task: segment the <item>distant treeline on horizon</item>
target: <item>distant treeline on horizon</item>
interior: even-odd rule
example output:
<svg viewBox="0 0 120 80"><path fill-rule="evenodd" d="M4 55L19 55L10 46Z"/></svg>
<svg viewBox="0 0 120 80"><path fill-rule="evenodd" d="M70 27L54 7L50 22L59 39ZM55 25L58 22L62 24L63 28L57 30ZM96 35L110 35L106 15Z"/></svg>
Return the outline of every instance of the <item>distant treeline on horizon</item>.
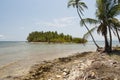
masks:
<svg viewBox="0 0 120 80"><path fill-rule="evenodd" d="M79 43L85 43L88 41L82 38L74 38L70 35L65 35L62 33L58 34L57 31L53 32L54 31L42 32L44 31L38 32L39 31L35 31L30 33L29 34L27 38L27 41L30 42L45 42L52 43L50 42L55 43L62 43L66 42Z"/></svg>

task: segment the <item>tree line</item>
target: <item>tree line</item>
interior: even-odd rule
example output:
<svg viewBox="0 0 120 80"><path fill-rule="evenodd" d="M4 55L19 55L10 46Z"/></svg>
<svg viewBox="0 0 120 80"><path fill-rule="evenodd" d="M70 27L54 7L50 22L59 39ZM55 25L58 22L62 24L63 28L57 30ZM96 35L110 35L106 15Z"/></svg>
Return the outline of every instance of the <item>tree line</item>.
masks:
<svg viewBox="0 0 120 80"><path fill-rule="evenodd" d="M58 34L57 31L53 32L54 31L42 32L44 31L38 32L39 31L35 31L30 33L29 34L27 38L27 41L30 42L45 42L52 43L50 42L55 43L62 43L66 42L79 43L85 43L88 41L86 39L78 38L74 38L70 35L65 35L62 33Z"/></svg>

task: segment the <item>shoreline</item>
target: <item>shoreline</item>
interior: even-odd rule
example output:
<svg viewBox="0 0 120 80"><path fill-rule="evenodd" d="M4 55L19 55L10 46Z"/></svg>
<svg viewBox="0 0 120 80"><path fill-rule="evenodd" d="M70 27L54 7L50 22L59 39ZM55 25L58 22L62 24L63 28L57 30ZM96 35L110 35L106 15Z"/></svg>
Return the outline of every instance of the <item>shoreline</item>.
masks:
<svg viewBox="0 0 120 80"><path fill-rule="evenodd" d="M114 80L113 78L117 78L116 80L118 80L120 79L119 75L120 77L120 55L113 55L101 54L98 52L88 51L90 52L85 52L73 54L68 56L60 57L50 60L44 60L38 63L32 64L29 70L24 69L20 71L20 69L17 70L19 70L17 74L18 75L11 76L13 75L8 75L1 79L4 80L85 80L82 78L91 78L90 80L93 78L98 79L96 78L107 80L107 77L109 80ZM19 75L20 72L23 75ZM100 74L103 72L104 75ZM110 79L108 78L112 78L113 79ZM111 75L108 74L111 73ZM120 52L115 52L118 53ZM113 53L115 53L114 51ZM111 76L112 74L112 77ZM78 79L79 78L81 79Z"/></svg>
<svg viewBox="0 0 120 80"><path fill-rule="evenodd" d="M66 54L65 53L60 55L61 54L57 54L51 57L49 57L51 54L50 55L46 54L45 54L41 56L45 58L43 59L36 60L34 61L35 60L31 61L29 60L25 61L27 60L20 60L8 63L4 65L0 66L0 79L4 79L2 80L6 79L5 80L8 78L9 78L8 80L10 79L10 80L14 80L15 79L11 79L12 78L22 76L28 74L29 70L30 72L31 67L37 64L41 64L41 63L49 61L53 61L60 58L68 57L73 56L77 54L78 54L78 52L76 53L70 52L72 53ZM29 61L30 62L26 62L28 61ZM84 53L83 51L82 53ZM79 54L81 54L80 52Z"/></svg>

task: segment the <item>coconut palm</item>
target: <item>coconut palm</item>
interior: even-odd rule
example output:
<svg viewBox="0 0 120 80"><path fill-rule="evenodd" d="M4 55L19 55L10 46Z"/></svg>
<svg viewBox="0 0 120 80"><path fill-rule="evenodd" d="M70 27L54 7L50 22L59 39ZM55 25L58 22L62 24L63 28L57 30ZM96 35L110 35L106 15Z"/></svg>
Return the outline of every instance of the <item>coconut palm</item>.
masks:
<svg viewBox="0 0 120 80"><path fill-rule="evenodd" d="M115 2L112 0L97 0L97 5L100 5L100 6L98 6L98 13L99 13L101 9L104 11L100 12L103 14L98 14L99 20L100 19L105 20L105 22L104 22L106 25L107 31L108 29L110 39L109 42L110 42L108 48L109 50L107 51L111 51L112 49L112 35L111 30L112 32L112 27L115 27L116 24L112 22L111 18L112 19L114 19L119 20L116 18L115 17L120 14L120 5ZM103 7L104 5L103 10L101 7L101 4ZM99 18L102 16L104 18ZM114 28L117 29L117 28L118 27ZM117 30L116 29L116 31L117 31ZM118 37L119 37L119 36L118 35Z"/></svg>
<svg viewBox="0 0 120 80"><path fill-rule="evenodd" d="M120 38L118 32L120 24L117 23L120 23L118 19L115 17L120 14L120 5L115 2L116 1L110 0L96 0L97 7L96 14L97 20L88 18L84 19L83 20L83 21L81 21L81 24L85 24L83 22L84 20L84 22L89 23L95 23L93 24L99 23L97 28L97 32L102 34L103 37L104 35L105 43L105 47L104 51L107 52L112 51L112 30L114 34L116 32L118 38L120 41ZM108 35L109 33L110 40L108 40Z"/></svg>
<svg viewBox="0 0 120 80"><path fill-rule="evenodd" d="M120 14L120 7L119 0L118 1L118 3L114 2L115 1L110 1L108 0L107 6L106 10L107 9L106 11L108 11L107 15L108 13L107 17L108 21L107 19L108 23L108 27L110 36L110 47L112 51L112 33L111 35L112 28L115 28L116 34L117 32L118 39L119 41L118 27L119 24L113 21L117 20L115 21L119 22L120 21L116 18L115 17Z"/></svg>
<svg viewBox="0 0 120 80"><path fill-rule="evenodd" d="M73 6L75 8L76 8L78 15L80 19L83 23L90 35L93 41L97 48L99 48L98 44L96 43L94 38L92 34L91 33L91 32L87 26L82 19L82 16L80 15L83 15L84 8L88 9L87 8L87 7L85 3L80 0L69 0L68 5L68 7Z"/></svg>

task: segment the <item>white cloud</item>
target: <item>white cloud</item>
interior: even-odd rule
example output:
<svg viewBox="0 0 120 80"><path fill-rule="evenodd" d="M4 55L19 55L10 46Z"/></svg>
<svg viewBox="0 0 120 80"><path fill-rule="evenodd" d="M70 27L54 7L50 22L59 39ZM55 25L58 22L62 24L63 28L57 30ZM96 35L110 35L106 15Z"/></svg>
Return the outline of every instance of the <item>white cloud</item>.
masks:
<svg viewBox="0 0 120 80"><path fill-rule="evenodd" d="M55 27L68 27L75 24L77 19L77 17L64 17L62 18L54 19L48 22L45 21L41 22L37 22L36 25L38 26L42 26Z"/></svg>

